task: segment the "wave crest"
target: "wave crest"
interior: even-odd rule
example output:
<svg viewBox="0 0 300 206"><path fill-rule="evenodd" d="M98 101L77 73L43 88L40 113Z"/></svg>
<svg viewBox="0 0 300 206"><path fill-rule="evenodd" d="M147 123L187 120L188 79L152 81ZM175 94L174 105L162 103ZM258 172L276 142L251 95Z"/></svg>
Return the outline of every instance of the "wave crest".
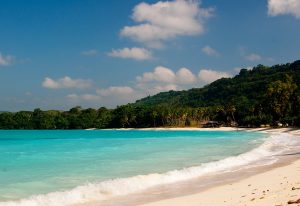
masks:
<svg viewBox="0 0 300 206"><path fill-rule="evenodd" d="M140 175L128 178L124 178L109 180L97 183L90 183L67 191L55 192L43 195L37 195L16 201L0 202L0 206L67 206L77 204L83 204L89 202L107 200L116 196L122 195L126 195L148 189L155 186L174 183L200 177L212 173L218 173L232 171L245 166L249 166L249 164L258 162L260 164L271 164L278 160L280 154L290 151L296 147L300 146L300 139L285 133L278 134L273 134L267 138L265 142L257 148L245 153L239 155L226 158L218 161L206 163L199 166L170 171L162 174L156 173L145 175Z"/></svg>

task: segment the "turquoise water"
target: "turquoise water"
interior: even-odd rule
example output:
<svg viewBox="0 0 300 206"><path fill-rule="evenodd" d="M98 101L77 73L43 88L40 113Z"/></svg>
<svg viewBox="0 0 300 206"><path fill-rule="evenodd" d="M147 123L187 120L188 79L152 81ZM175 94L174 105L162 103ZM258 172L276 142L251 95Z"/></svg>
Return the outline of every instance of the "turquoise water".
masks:
<svg viewBox="0 0 300 206"><path fill-rule="evenodd" d="M132 130L128 131L106 130L98 130L96 131L0 131L0 201L14 200L28 197L37 194L44 194L56 191L67 190L91 182L99 182L111 179L129 177L143 174L162 173L173 170L185 168L223 159L230 156L235 156L250 150L261 144L265 135L260 133L240 132L223 132L219 131L213 132L185 131L142 131Z"/></svg>

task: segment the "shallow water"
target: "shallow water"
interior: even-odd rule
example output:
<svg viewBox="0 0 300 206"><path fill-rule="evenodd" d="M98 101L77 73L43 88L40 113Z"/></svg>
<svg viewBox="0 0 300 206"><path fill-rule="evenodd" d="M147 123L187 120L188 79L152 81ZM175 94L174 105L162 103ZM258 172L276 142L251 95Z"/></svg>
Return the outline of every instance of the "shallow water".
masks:
<svg viewBox="0 0 300 206"><path fill-rule="evenodd" d="M269 155L271 146L275 150L274 143L282 143L283 139L278 138L269 143L264 143L263 149L254 149L262 145L267 135L263 133L235 131L230 132L214 131L145 131L132 130L128 131L106 130L99 130L95 131L0 131L0 201L0 205L67 205L102 199L108 199L116 195L125 194L142 190L161 184L167 184L192 178L213 172L222 171L227 171L236 166L247 164L253 160ZM24 199L20 202L14 200ZM38 194L47 194L43 195L33 196Z"/></svg>

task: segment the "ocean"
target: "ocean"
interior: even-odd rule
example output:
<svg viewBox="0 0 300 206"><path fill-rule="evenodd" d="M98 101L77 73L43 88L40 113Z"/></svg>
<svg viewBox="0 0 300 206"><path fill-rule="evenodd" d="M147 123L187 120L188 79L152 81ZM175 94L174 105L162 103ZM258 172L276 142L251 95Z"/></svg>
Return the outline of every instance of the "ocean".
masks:
<svg viewBox="0 0 300 206"><path fill-rule="evenodd" d="M88 131L84 130L64 131L0 131L0 206L63 206L86 203L90 201L96 201L107 200L116 196L129 194L142 191L160 185L174 183L204 176L209 174L226 172L254 164L273 164L277 159L277 155L289 151L297 141L291 136L287 134L270 134L258 132L234 131L176 131L132 130L98 130Z"/></svg>

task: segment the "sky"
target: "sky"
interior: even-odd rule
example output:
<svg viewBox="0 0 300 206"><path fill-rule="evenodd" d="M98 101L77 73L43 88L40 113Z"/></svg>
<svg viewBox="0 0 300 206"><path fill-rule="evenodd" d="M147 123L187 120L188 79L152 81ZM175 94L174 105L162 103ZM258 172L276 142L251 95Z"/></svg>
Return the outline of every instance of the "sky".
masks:
<svg viewBox="0 0 300 206"><path fill-rule="evenodd" d="M34 108L67 110L80 104L83 108L99 108L103 106L110 108L131 102L146 96L169 90L184 90L196 87L201 87L223 77L231 77L237 74L241 68L250 69L258 64L271 65L287 63L300 59L300 0L175 0L163 1L145 0L42 0L0 0L0 111L34 110Z"/></svg>

